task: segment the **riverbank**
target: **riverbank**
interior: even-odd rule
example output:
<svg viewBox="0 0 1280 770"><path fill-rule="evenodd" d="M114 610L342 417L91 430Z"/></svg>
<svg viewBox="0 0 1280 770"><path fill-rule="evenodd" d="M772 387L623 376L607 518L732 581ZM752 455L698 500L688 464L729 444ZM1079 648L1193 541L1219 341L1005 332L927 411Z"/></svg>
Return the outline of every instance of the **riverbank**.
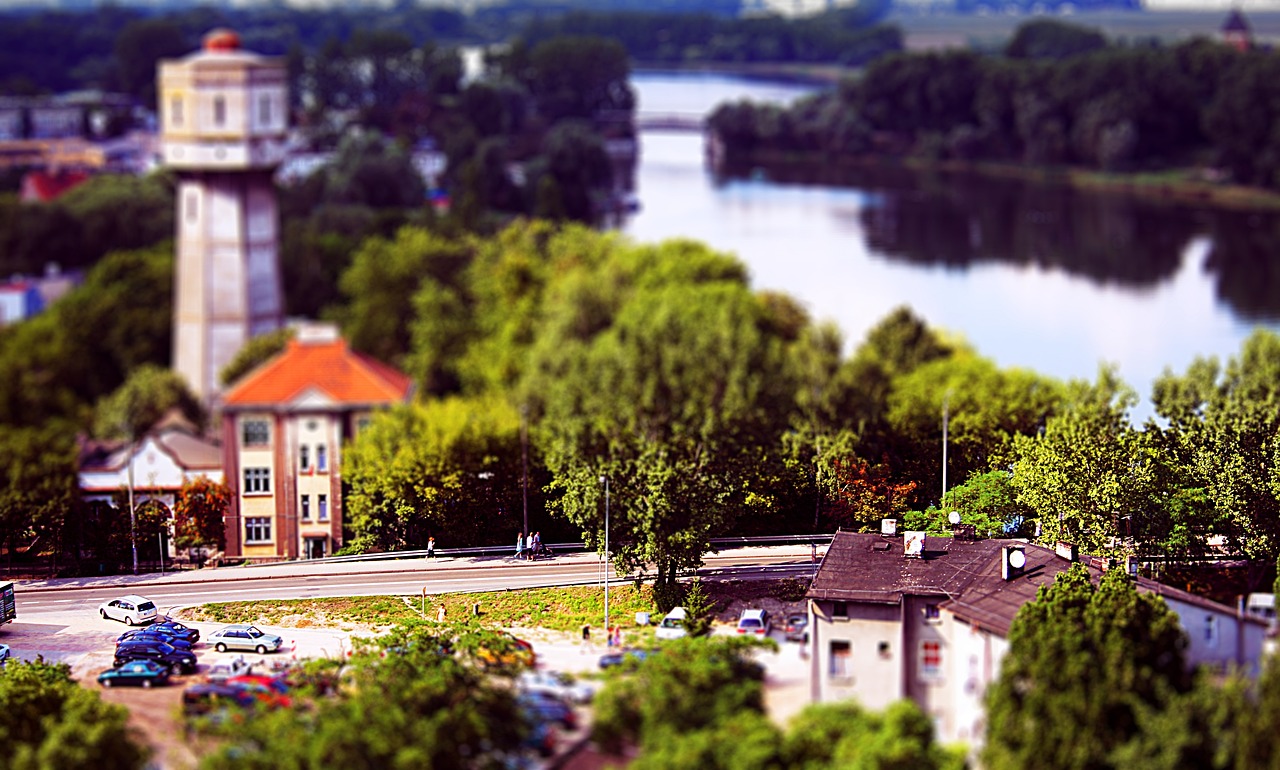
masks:
<svg viewBox="0 0 1280 770"><path fill-rule="evenodd" d="M828 175L842 168L902 168L925 172L961 173L1071 187L1077 189L1129 196L1150 200L1234 210L1280 211L1280 192L1206 179L1207 170L1186 168L1154 172L1128 173L1110 173L1078 168L1033 166L985 161L940 160L916 157L870 156L837 157L786 152L758 151L733 162L733 170L760 168L769 171L785 167L791 170L814 169Z"/></svg>

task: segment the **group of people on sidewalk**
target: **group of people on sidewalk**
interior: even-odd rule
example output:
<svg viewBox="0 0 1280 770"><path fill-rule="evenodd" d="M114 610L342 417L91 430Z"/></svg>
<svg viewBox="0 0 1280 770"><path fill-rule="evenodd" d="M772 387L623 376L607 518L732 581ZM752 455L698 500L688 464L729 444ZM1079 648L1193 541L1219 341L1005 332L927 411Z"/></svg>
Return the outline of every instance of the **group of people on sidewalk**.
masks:
<svg viewBox="0 0 1280 770"><path fill-rule="evenodd" d="M526 539L524 532L519 532L517 537L515 555L516 559L535 560L539 555L550 556L551 552L542 542L539 532L531 532Z"/></svg>

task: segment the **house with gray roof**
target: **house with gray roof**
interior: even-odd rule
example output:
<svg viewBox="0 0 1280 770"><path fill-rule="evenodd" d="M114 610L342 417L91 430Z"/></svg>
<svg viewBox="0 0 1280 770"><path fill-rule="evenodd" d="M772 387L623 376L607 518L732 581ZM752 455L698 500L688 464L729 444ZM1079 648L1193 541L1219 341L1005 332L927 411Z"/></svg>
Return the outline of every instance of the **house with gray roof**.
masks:
<svg viewBox="0 0 1280 770"><path fill-rule="evenodd" d="M980 744L985 730L983 703L986 688L998 675L1001 661L1008 648L1007 635L1016 612L1077 558L1073 548L1061 545L1057 550L1015 540L977 540L909 533L894 535L837 533L823 558L809 590L811 697L815 703L853 698L869 709L879 710L902 698L912 698L933 720L939 741ZM1138 590L1161 596L1178 616L1188 637L1187 663L1222 671L1236 669L1257 675L1267 628L1265 621L1246 614L1243 605L1233 608L1138 576ZM1082 558L1096 581L1104 570L1102 561Z"/></svg>

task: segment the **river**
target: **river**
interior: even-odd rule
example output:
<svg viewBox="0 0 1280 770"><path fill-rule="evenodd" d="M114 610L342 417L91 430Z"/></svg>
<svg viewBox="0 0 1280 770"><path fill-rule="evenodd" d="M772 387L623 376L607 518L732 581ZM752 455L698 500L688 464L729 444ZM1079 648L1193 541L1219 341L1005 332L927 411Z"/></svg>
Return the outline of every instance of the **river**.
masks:
<svg viewBox="0 0 1280 770"><path fill-rule="evenodd" d="M816 320L833 320L843 331L851 351L871 327L897 306L908 305L931 325L960 336L1001 366L1025 368L1061 379L1094 379L1101 364L1112 363L1141 398L1132 420L1149 418L1151 384L1167 368L1181 374L1197 356L1215 356L1225 363L1258 323L1280 331L1280 222L1275 215L1231 213L1140 201L1105 193L1086 193L1016 181L885 172L848 173L838 180L815 181L813 172L776 180L759 171L719 180L704 164L703 137L696 132L642 131L635 189L641 208L622 228L639 242L687 236L736 255L748 266L755 288L780 290L799 300ZM641 115L705 113L722 101L741 98L786 102L813 90L813 86L747 80L726 75L639 72L632 76Z"/></svg>

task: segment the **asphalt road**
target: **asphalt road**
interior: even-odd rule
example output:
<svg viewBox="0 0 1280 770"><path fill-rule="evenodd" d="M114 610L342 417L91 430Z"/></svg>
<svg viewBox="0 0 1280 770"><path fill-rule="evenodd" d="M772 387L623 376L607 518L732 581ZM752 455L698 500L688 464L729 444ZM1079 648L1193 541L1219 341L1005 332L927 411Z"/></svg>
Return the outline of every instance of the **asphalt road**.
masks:
<svg viewBox="0 0 1280 770"><path fill-rule="evenodd" d="M432 594L602 583L602 566L595 554L571 554L532 563L497 557L455 559L328 563L296 562L252 568L224 568L155 575L40 581L17 584L17 621L0 629L0 638L18 656L30 659L37 655L75 665L87 654L107 648L125 626L98 617L98 604L127 593L142 594L156 603L162 613L183 606L226 601L384 595L417 596L425 590ZM731 577L744 579L812 574L813 564L808 546L742 549L708 556L699 574L706 578Z"/></svg>

